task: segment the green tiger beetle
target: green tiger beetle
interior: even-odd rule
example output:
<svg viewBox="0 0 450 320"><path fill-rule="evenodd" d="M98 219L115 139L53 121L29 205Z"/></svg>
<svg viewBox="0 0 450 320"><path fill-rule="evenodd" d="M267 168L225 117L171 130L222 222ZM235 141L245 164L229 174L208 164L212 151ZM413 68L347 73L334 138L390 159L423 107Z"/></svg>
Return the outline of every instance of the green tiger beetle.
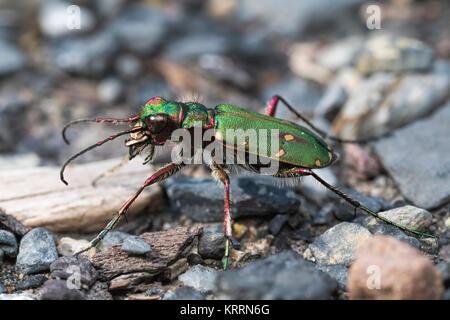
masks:
<svg viewBox="0 0 450 320"><path fill-rule="evenodd" d="M413 230L398 224L379 215L326 182L312 170L330 166L338 157L324 140L328 139L341 143L363 143L373 139L357 140L347 140L327 135L299 113L281 96L275 95L270 101L265 115L243 109L232 105L222 104L210 109L199 103L170 101L157 96L147 101L139 115L124 119L104 118L78 120L68 123L62 131L64 140L69 143L65 134L68 127L74 124L88 122L128 123L132 125L131 129L120 132L96 143L69 158L63 165L60 172L60 178L67 185L64 179L64 170L69 163L79 156L120 136L129 135L129 139L125 140L125 146L129 148L129 152L123 162L101 176L107 175L115 171L128 160L133 158L148 147L149 153L145 160L144 164L152 160L155 146L164 144L177 129L191 131L195 128L205 131L209 129L214 130L214 139L225 148L237 151L236 140L227 137L226 131L230 129L249 129L278 130L279 146L276 152L270 153L255 149L259 156L268 158L279 166L272 176L279 178L310 176L353 206L355 210L358 208L388 224L420 236L433 237L433 235ZM165 165L146 180L137 191L120 209L117 214L81 253L98 246L107 234L126 213L130 206L145 188L170 177L181 170L185 163L177 160ZM223 162L213 161L209 163L213 176L224 185L225 193L224 221L225 251L223 262L224 271L227 267L230 247L232 243L232 220L230 214L230 180L226 170L231 165L227 164ZM279 101L312 129L311 130L292 122L274 117ZM262 173L265 166L260 162L252 163L245 161L239 166L256 173ZM250 151L244 148L244 154L250 155ZM205 143L202 147L206 147L209 143Z"/></svg>

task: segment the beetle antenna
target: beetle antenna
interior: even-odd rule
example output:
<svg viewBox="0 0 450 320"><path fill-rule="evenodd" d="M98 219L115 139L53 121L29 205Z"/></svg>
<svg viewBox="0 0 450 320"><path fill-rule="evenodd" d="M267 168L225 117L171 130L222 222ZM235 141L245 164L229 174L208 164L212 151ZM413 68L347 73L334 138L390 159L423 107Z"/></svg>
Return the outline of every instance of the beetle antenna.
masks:
<svg viewBox="0 0 450 320"><path fill-rule="evenodd" d="M118 137L124 135L140 131L144 130L143 129L142 127L134 127L131 129L126 131L120 132L107 138L96 143L70 157L62 166L60 172L60 178L63 183L67 185L68 185L67 181L64 178L64 171L67 165L72 161L81 155L93 149L102 145L106 142L113 140Z"/></svg>
<svg viewBox="0 0 450 320"><path fill-rule="evenodd" d="M64 140L67 144L70 144L66 136L66 130L71 126L75 124L90 122L100 123L105 122L117 123L118 122L131 122L135 121L139 119L139 116L135 116L133 117L121 119L109 118L83 119L77 120L72 121L65 125L62 131L62 136Z"/></svg>

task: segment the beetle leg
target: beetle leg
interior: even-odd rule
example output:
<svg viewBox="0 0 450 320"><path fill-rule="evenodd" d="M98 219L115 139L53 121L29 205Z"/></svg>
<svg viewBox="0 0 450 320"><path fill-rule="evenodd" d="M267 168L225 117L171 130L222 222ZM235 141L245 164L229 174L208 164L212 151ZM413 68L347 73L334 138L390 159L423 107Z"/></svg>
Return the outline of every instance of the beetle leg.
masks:
<svg viewBox="0 0 450 320"><path fill-rule="evenodd" d="M376 140L389 134L389 131L383 134L382 134L364 139L343 139L330 135L324 131L319 129L297 111L282 97L278 95L274 95L271 99L266 111L266 115L269 116L274 117L276 112L277 106L280 101L296 116L304 122L324 139L329 139L341 143L357 143L361 144Z"/></svg>
<svg viewBox="0 0 450 320"><path fill-rule="evenodd" d="M351 198L344 193L339 190L335 187L329 184L310 169L295 167L288 169L284 170L275 175L277 177L290 177L310 175L314 177L314 178L328 189L332 191L340 197L350 203L356 209L360 209L381 220L388 224L392 225L402 230L410 232L414 234L423 236L437 238L430 234L420 232L416 230L410 229L402 225L396 223L379 215L378 213L374 212L361 204L357 201Z"/></svg>
<svg viewBox="0 0 450 320"><path fill-rule="evenodd" d="M230 200L229 183L229 178L222 165L212 164L211 168L213 171L213 176L219 180L224 184L225 188L225 197L224 201L225 205L224 226L226 241L224 261L224 270L226 270L228 262L229 250L229 246L232 241L231 239L232 235L232 230L231 225L232 223L230 213L230 205L229 207Z"/></svg>
<svg viewBox="0 0 450 320"><path fill-rule="evenodd" d="M97 182L102 179L116 172L122 167L130 160L130 156L127 154L121 161L121 162L112 168L101 174L92 181L92 186L96 186Z"/></svg>
<svg viewBox="0 0 450 320"><path fill-rule="evenodd" d="M124 216L131 205L147 186L151 185L155 183L163 180L171 176L177 172L182 168L183 164L171 163L161 168L145 181L145 182L138 190L121 208L116 215L107 225L90 243L88 247L77 253L77 255L99 245L108 232L112 230L121 217Z"/></svg>

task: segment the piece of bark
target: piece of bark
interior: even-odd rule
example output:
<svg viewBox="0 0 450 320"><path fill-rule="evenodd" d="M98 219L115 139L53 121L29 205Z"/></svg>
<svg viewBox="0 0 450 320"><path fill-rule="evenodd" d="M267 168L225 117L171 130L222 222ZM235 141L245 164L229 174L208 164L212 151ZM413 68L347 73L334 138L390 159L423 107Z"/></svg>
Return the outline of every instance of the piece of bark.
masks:
<svg viewBox="0 0 450 320"><path fill-rule="evenodd" d="M161 274L159 278L162 281L171 281L187 270L189 266L188 262L186 258L182 258L166 268Z"/></svg>
<svg viewBox="0 0 450 320"><path fill-rule="evenodd" d="M132 256L125 252L120 250L122 244L115 245L102 252L96 253L92 259L92 263L99 273L100 277L105 280L110 280L120 275L134 273L141 273L160 274L179 259L184 258L187 253L194 240L201 233L202 229L197 227L190 229L186 227L178 227L158 232L146 233L139 236L152 246L152 251L146 256Z"/></svg>
<svg viewBox="0 0 450 320"><path fill-rule="evenodd" d="M99 181L97 187L93 187L91 183L97 176L120 163L121 159L115 159L71 166L65 169L65 177L70 186L64 185L59 178L59 167L38 167L0 172L0 207L28 227L44 227L53 232L96 232L102 229L113 217L118 210L136 191L142 184L157 168L142 165L142 159L138 158L132 161L117 172ZM130 220L147 206L149 213L159 211L165 203L162 189L158 184L146 188L133 204L127 214L127 219Z"/></svg>
<svg viewBox="0 0 450 320"><path fill-rule="evenodd" d="M110 282L109 287L109 291L130 291L134 292L141 291L145 291L146 287L144 289L142 286L153 280L153 279L157 273L141 272L136 272L138 273L124 274L120 275L114 278Z"/></svg>
<svg viewBox="0 0 450 320"><path fill-rule="evenodd" d="M11 232L17 236L19 238L23 237L30 229L24 225L12 216L7 214L0 209L0 229L5 229Z"/></svg>

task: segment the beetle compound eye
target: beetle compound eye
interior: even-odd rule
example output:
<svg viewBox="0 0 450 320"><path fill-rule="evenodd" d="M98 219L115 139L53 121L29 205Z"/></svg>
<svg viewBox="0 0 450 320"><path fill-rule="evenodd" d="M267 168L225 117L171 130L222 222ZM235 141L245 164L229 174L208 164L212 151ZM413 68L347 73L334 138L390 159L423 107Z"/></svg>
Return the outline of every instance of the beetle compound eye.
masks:
<svg viewBox="0 0 450 320"><path fill-rule="evenodd" d="M150 130L153 134L157 134L161 132L167 127L168 121L168 116L165 114L155 114L147 117L146 122L146 123Z"/></svg>

